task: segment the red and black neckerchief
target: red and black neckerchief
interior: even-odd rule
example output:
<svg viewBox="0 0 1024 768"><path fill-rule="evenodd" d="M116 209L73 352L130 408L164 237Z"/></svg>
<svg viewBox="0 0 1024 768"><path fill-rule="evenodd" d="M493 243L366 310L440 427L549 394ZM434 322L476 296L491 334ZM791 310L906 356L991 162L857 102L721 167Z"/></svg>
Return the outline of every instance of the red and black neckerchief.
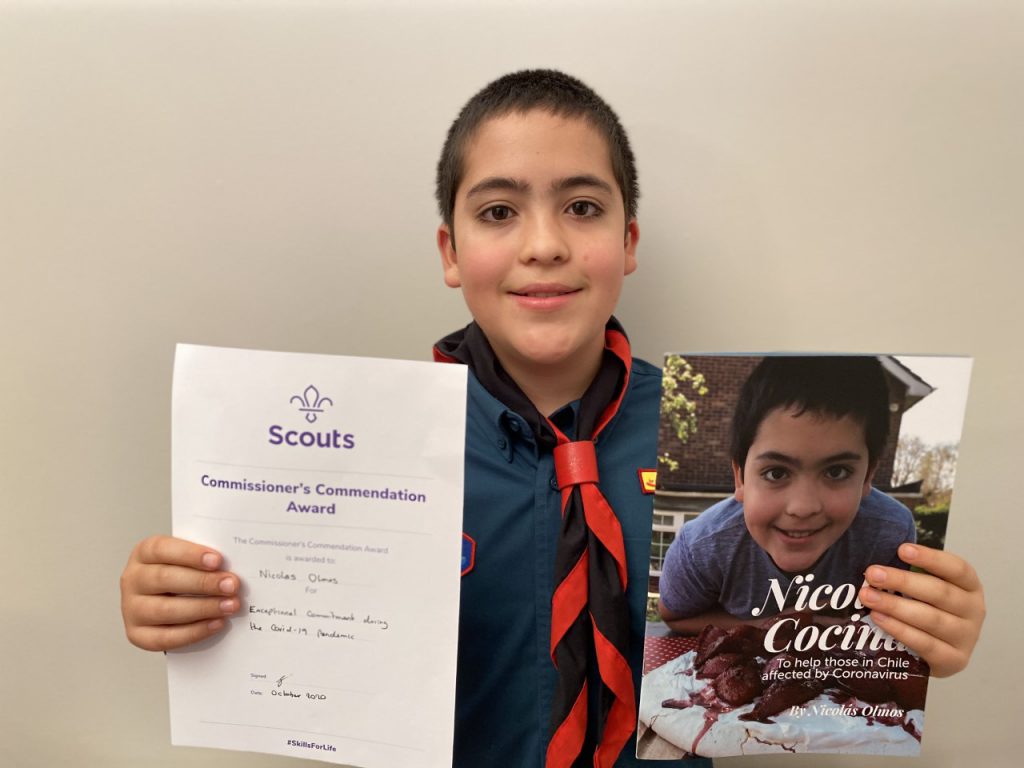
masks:
<svg viewBox="0 0 1024 768"><path fill-rule="evenodd" d="M551 655L560 675L552 708L552 732L547 751L546 768L568 768L589 763L592 745L594 768L610 768L636 727L636 707L632 673L628 661L630 618L626 596L627 570L621 525L600 489L594 442L617 412L627 387L631 361L630 345L620 324L612 317L606 329L606 346L599 371L580 401L575 441L571 441L548 419L541 414L500 364L483 332L475 322L440 341L434 348L435 361L467 363L484 388L528 422L541 449L553 451L558 485L562 493L562 523L556 551L555 588L552 599ZM597 712L589 715L588 668L595 659L599 684Z"/></svg>

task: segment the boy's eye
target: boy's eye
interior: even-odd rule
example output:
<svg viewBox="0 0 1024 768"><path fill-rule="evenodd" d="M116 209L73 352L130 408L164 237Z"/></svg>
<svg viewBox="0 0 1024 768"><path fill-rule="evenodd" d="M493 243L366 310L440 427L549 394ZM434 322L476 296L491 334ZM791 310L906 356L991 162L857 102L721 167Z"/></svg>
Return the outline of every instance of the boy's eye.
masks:
<svg viewBox="0 0 1024 768"><path fill-rule="evenodd" d="M506 221L512 214L512 210L508 206L500 205L494 205L484 210L480 215L484 220L491 221Z"/></svg>
<svg viewBox="0 0 1024 768"><path fill-rule="evenodd" d="M788 475L788 471L781 467L771 467L761 471L761 477L767 481L773 483L783 481Z"/></svg>
<svg viewBox="0 0 1024 768"><path fill-rule="evenodd" d="M574 216L584 218L597 216L602 213L601 208L591 201L579 200L571 203L568 208L568 212Z"/></svg>
<svg viewBox="0 0 1024 768"><path fill-rule="evenodd" d="M829 466L825 471L825 475L827 479L834 481L840 481L845 480L852 476L853 472L853 469L844 465Z"/></svg>

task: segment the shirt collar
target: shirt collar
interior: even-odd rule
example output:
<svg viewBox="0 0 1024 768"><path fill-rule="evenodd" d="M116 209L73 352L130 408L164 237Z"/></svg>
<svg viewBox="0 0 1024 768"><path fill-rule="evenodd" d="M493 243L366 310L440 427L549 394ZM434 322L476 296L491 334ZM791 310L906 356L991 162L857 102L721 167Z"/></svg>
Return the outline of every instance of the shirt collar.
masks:
<svg viewBox="0 0 1024 768"><path fill-rule="evenodd" d="M478 412L483 414L486 422L510 442L518 440L531 444L536 451L536 442L529 426L524 419L488 392L480 383L472 371L469 371L469 380L468 397ZM559 429L571 439L575 436L577 418L581 401L576 400L560 408L551 415L551 419Z"/></svg>

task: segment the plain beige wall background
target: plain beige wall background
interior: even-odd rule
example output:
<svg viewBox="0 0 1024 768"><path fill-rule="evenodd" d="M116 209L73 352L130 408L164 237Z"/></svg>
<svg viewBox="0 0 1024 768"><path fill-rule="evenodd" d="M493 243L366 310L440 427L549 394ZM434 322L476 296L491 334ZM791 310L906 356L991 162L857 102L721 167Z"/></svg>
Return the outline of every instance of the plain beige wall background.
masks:
<svg viewBox="0 0 1024 768"><path fill-rule="evenodd" d="M446 127L468 95L501 72L528 66L559 66L586 79L619 110L636 146L642 183L640 270L629 279L619 312L641 355L657 360L665 349L914 351L977 356L948 545L976 564L986 583L991 614L970 670L931 687L922 766L1015 765L1022 689L1017 581L1021 565L1020 458L1024 440L1021 283L1024 236L1024 6L1014 0L811 2L605 2L220 2L7 2L0 4L0 407L0 576L4 585L0 657L0 763L6 766L298 766L298 760L169 746L164 661L127 645L120 626L117 577L134 541L169 528L169 390L174 342L424 359L433 341L468 318L457 293L443 288L434 244L433 169ZM721 760L728 765L907 766L904 760L838 758Z"/></svg>

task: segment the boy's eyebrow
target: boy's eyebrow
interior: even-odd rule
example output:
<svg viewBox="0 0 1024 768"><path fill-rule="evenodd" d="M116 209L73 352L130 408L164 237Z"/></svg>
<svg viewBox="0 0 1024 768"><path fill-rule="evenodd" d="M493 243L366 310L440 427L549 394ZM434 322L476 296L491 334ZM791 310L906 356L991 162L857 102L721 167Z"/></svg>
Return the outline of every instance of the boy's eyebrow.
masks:
<svg viewBox="0 0 1024 768"><path fill-rule="evenodd" d="M531 185L526 181L510 177L495 176L486 178L472 186L467 192L467 198L471 198L475 195L492 191L507 191L527 194L531 189ZM553 180L551 186L552 192L562 192L576 188L585 187L597 188L609 194L614 194L614 189L611 184L597 176L590 174L580 174Z"/></svg>
<svg viewBox="0 0 1024 768"><path fill-rule="evenodd" d="M510 177L489 177L482 180L476 184L467 191L467 198L471 198L475 195L485 192L499 190L522 192L524 193L530 191L530 185L528 182Z"/></svg>
<svg viewBox="0 0 1024 768"><path fill-rule="evenodd" d="M767 461L774 461L798 468L802 468L803 464L799 459L777 451L766 451L756 456L754 460ZM829 465L835 463L845 461L857 461L862 458L862 454L852 451L844 451L825 457L817 462L819 466Z"/></svg>
<svg viewBox="0 0 1024 768"><path fill-rule="evenodd" d="M551 186L553 191L564 191L580 187L596 187L609 194L613 194L614 190L612 186L604 180L592 174L580 174L561 179L557 179L553 181Z"/></svg>

